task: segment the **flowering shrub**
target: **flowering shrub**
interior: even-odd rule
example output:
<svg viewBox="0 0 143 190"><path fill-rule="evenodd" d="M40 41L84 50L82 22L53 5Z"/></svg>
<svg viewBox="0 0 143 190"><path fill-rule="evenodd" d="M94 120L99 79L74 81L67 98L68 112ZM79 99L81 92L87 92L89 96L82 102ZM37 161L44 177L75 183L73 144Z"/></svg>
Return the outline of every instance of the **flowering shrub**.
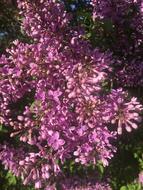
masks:
<svg viewBox="0 0 143 190"><path fill-rule="evenodd" d="M10 137L18 141L17 147L9 142L4 142L0 146L0 159L5 168L11 170L16 176L20 176L23 180L23 184L33 184L36 189L56 189L60 183L63 189L112 189L103 182L98 181L83 183L78 180L72 183L75 179L68 180L68 176L64 172L64 165L67 161L76 163L78 167L87 167L91 165L96 165L100 162L104 167L109 165L109 161L114 155L117 150L115 144L122 133L130 132L138 127L141 120L140 114L143 108L135 97L130 97L127 92L120 88L113 89L105 87L106 81L111 82L110 73L113 73L113 65L115 61L110 51L103 51L99 48L94 48L89 41L85 39L85 31L83 27L79 27L71 25L72 19L72 14L67 13L63 3L59 1L49 0L44 1L42 0L34 1L23 0L18 2L19 7L23 16L23 27L27 34L32 38L33 42L29 44L17 40L13 42L12 48L7 49L6 55L2 55L0 59L0 123L6 127ZM96 5L93 18L100 17L112 16L113 12L110 9L99 13ZM102 2L99 8L102 10L106 4ZM120 10L125 8L123 3ZM121 21L117 16L117 20Z"/></svg>

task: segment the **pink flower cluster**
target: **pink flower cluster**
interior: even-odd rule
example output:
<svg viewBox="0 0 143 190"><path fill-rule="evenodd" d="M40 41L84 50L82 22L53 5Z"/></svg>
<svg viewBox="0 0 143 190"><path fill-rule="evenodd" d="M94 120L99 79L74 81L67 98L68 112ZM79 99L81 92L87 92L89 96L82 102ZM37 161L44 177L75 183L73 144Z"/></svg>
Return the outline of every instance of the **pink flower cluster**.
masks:
<svg viewBox="0 0 143 190"><path fill-rule="evenodd" d="M106 181L106 183L98 180L95 183L95 180L91 178L92 179L86 178L88 179L80 179L79 177L75 176L76 177L69 179L71 178L66 179L63 183L62 181L61 184L60 183L62 189L65 190L112 190L110 186Z"/></svg>
<svg viewBox="0 0 143 190"><path fill-rule="evenodd" d="M143 86L142 76L143 74L143 58L142 54L143 42L143 1L141 0L116 0L115 2L111 0L92 0L93 12L93 20L99 20L102 22L110 21L113 28L111 37L113 42L110 47L112 52L116 55L116 59L114 64L115 72L114 74L118 84L130 87L138 87ZM120 64L118 65L117 63L120 59Z"/></svg>
<svg viewBox="0 0 143 190"><path fill-rule="evenodd" d="M16 137L19 141L19 147L15 147L7 143L0 146L0 159L7 169L9 169L16 175L22 178L24 184L33 183L37 189L42 188L53 190L52 184L63 176L62 166L67 160L71 160L79 164L86 166L90 164L95 164L100 160L105 167L109 164L109 160L113 157L116 148L113 144L117 137L126 129L129 133L132 128L137 128L137 125L140 121L140 114L142 107L136 98L129 98L127 93L121 89L113 90L107 93L103 87L104 81L108 79L108 74L111 70L112 58L112 54L108 52L101 52L98 48L94 49L88 41L84 40L82 36L84 32L82 29L70 27L70 23L71 15L67 14L62 3L57 3L52 0L44 0L32 1L23 0L18 2L24 16L23 26L29 36L35 40L32 44L25 44L18 41L14 41L13 46L7 50L7 56L3 55L0 59L0 123L10 130L10 137ZM100 184L93 186L101 190ZM109 189L105 187L101 189Z"/></svg>

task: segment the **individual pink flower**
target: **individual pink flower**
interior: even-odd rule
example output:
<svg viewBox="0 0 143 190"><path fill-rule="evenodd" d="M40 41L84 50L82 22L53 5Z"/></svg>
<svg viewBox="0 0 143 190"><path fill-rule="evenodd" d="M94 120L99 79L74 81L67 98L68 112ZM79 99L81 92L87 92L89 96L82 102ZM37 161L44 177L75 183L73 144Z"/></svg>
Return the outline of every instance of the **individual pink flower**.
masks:
<svg viewBox="0 0 143 190"><path fill-rule="evenodd" d="M143 186L143 171L139 173L138 179L139 183L141 183Z"/></svg>

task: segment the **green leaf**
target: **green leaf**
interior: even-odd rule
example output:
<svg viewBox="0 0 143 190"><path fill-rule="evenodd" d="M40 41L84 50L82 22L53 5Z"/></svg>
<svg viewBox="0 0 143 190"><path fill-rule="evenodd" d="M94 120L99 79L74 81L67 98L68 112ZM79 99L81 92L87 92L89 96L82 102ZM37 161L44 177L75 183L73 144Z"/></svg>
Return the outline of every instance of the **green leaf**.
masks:
<svg viewBox="0 0 143 190"><path fill-rule="evenodd" d="M7 181L8 179L8 184L11 185L16 185L17 181L16 182L16 177L10 172L8 172L6 176Z"/></svg>
<svg viewBox="0 0 143 190"><path fill-rule="evenodd" d="M8 131L5 126L4 128L3 125L0 125L0 132L5 133L9 132Z"/></svg>
<svg viewBox="0 0 143 190"><path fill-rule="evenodd" d="M128 187L124 186L123 186L119 189L122 190L128 190Z"/></svg>
<svg viewBox="0 0 143 190"><path fill-rule="evenodd" d="M2 125L0 125L0 131L2 131Z"/></svg>

